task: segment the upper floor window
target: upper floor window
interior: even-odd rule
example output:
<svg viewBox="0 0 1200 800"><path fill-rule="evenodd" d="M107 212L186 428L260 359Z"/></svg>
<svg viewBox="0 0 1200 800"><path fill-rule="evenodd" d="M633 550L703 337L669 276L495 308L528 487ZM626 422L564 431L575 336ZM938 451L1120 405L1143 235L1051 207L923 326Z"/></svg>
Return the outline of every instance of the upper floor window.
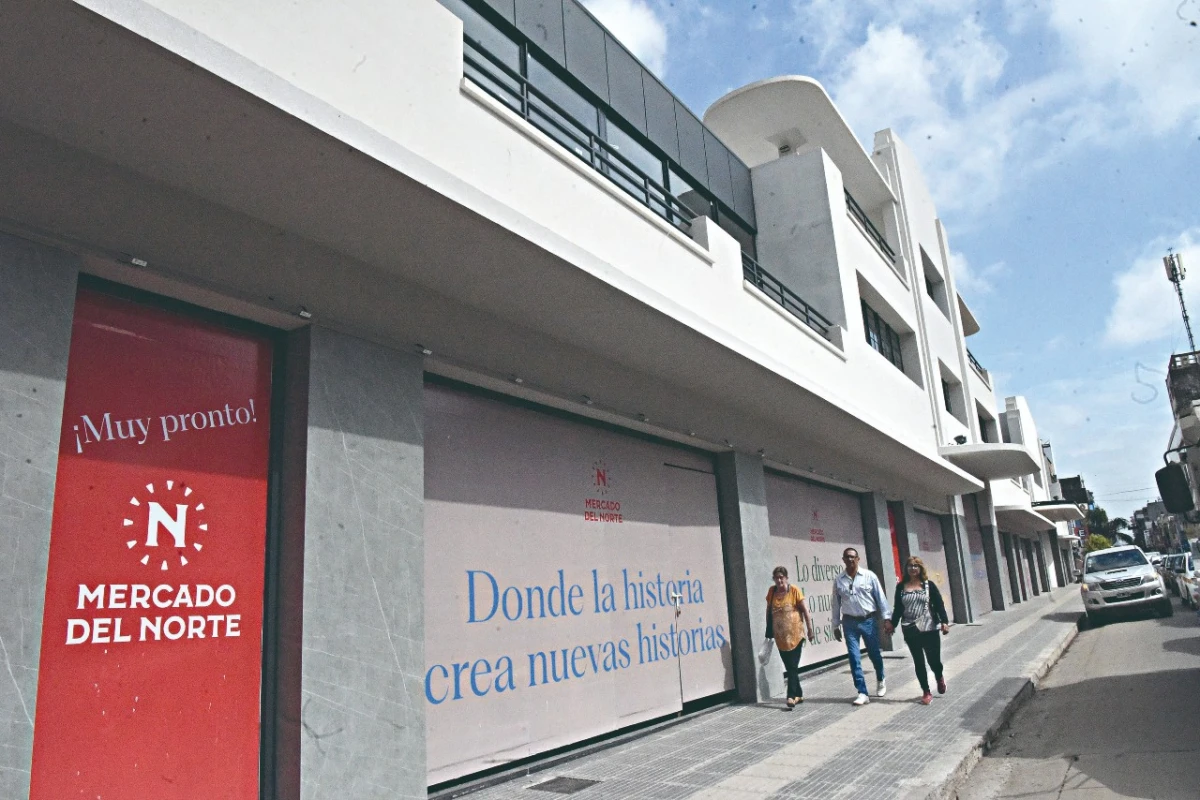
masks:
<svg viewBox="0 0 1200 800"><path fill-rule="evenodd" d="M919 246L919 252L922 264L926 293L946 318L950 319L950 308L946 282L940 270L936 267L924 248Z"/></svg>
<svg viewBox="0 0 1200 800"><path fill-rule="evenodd" d="M900 337L894 329L880 317L878 313L863 300L861 304L866 340L868 344L903 372L904 368Z"/></svg>
<svg viewBox="0 0 1200 800"><path fill-rule="evenodd" d="M942 378L941 383L944 405L947 412L953 415L954 413L952 389L950 383L946 380Z"/></svg>

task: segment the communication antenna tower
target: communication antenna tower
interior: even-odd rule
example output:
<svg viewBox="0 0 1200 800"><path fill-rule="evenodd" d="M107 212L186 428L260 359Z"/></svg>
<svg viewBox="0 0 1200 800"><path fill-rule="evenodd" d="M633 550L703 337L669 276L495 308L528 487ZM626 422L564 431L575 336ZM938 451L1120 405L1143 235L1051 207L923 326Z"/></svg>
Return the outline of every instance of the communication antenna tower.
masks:
<svg viewBox="0 0 1200 800"><path fill-rule="evenodd" d="M1163 260L1168 279L1174 286L1178 298L1183 320L1189 341L1190 352L1195 352L1196 348L1184 299L1181 284L1186 274L1180 254L1173 253L1169 250L1168 254Z"/></svg>

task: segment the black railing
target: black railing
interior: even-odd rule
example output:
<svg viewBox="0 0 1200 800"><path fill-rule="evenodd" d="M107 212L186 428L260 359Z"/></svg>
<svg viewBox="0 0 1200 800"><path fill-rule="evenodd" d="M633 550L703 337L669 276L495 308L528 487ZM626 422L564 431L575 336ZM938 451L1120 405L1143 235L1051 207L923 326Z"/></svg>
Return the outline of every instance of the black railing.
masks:
<svg viewBox="0 0 1200 800"><path fill-rule="evenodd" d="M742 257L744 279L752 284L785 310L828 339L832 322L822 315L785 285L765 270L750 256L743 252Z"/></svg>
<svg viewBox="0 0 1200 800"><path fill-rule="evenodd" d="M895 254L892 248L848 190L844 190L847 208L853 218L858 221L866 233L875 243L889 260L894 264L896 260Z"/></svg>
<svg viewBox="0 0 1200 800"><path fill-rule="evenodd" d="M967 355L969 362L972 367L981 378L990 385L987 372L969 350L967 350Z"/></svg>
<svg viewBox="0 0 1200 800"><path fill-rule="evenodd" d="M485 49L480 42L465 37L464 64L484 78L475 81L482 89L568 149L627 193L654 212L685 232L690 229L690 221L697 215L659 182L643 171L588 126L578 120L530 82L528 78Z"/></svg>

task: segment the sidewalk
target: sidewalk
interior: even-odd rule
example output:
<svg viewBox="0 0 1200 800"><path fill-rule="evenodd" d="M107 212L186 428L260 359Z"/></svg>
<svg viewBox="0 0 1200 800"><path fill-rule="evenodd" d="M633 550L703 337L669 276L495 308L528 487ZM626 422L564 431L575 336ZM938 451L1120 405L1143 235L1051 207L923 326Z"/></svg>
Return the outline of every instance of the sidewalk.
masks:
<svg viewBox="0 0 1200 800"><path fill-rule="evenodd" d="M705 800L757 800L761 798L829 800L948 797L979 758L983 744L1033 688L1073 638L1081 608L1078 590L1070 586L985 617L979 625L954 626L943 650L949 692L926 707L918 703L920 692L909 659L886 658L889 693L860 709L850 706L853 690L847 666L803 680L806 700L795 712L785 712L782 705L728 706L595 753L467 795L472 800L534 800L567 795L562 789L532 788L556 778L580 779L570 796L582 800L671 800L678 797ZM875 684L867 661L868 684Z"/></svg>

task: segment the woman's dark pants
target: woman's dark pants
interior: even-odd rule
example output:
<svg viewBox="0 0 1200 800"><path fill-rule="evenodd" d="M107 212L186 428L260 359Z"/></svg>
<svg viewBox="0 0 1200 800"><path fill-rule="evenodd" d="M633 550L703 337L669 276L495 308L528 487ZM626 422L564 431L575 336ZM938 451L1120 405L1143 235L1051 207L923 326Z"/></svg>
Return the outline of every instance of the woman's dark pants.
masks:
<svg viewBox="0 0 1200 800"><path fill-rule="evenodd" d="M803 697L803 694L799 678L799 666L804 642L802 641L792 650L779 652L785 668L785 677L787 681L787 698Z"/></svg>
<svg viewBox="0 0 1200 800"><path fill-rule="evenodd" d="M940 633L938 629L927 632L920 632L915 626L906 626L902 627L904 639L912 655L917 677L922 689L926 694L930 691L926 666L926 661L932 670L936 679L941 679L943 671L940 650Z"/></svg>

